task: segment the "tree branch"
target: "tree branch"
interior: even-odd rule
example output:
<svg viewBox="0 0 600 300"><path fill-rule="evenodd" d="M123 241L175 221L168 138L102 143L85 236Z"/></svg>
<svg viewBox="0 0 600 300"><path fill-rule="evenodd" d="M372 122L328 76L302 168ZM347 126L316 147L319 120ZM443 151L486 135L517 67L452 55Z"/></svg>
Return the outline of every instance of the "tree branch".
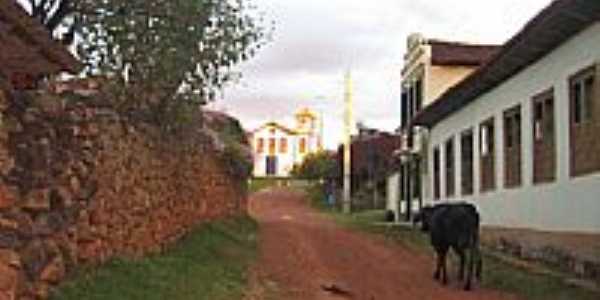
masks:
<svg viewBox="0 0 600 300"><path fill-rule="evenodd" d="M42 0L39 2L38 11L38 18L40 19L41 23L45 25L48 18L48 14L50 13L48 6L48 4L53 0Z"/></svg>
<svg viewBox="0 0 600 300"><path fill-rule="evenodd" d="M41 5L38 4L39 2L35 0L28 0L29 3L31 7L31 13L32 17L37 18L41 15L41 11L42 9Z"/></svg>
<svg viewBox="0 0 600 300"><path fill-rule="evenodd" d="M58 7L54 14L48 19L45 25L51 32L57 29L57 28L67 16L74 12L74 8L72 4L72 0L61 0Z"/></svg>

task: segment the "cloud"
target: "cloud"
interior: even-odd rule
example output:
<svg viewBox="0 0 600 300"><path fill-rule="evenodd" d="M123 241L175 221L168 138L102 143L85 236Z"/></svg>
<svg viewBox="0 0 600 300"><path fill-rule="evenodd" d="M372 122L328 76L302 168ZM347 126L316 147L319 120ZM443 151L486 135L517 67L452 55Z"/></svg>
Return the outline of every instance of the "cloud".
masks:
<svg viewBox="0 0 600 300"><path fill-rule="evenodd" d="M354 67L367 66L388 55L391 50L386 44L388 37L388 33L385 26L379 26L374 14L361 14L354 10L346 11L343 5L330 5L340 1L285 1L280 4L280 11L284 11L276 16L276 30L273 41L257 59L248 65L248 70L259 70L263 72L260 76L265 77L293 73L335 73L351 64Z"/></svg>
<svg viewBox="0 0 600 300"><path fill-rule="evenodd" d="M396 127L399 122L399 111L400 73L406 38L411 32L420 32L429 37L451 40L487 43L503 43L516 32L543 7L549 4L551 0L510 0L496 1L462 0L457 1L437 0L404 1L400 0L255 0L256 5L277 23L272 43L263 49L256 58L242 66L244 77L241 84L228 89L222 102L217 104L241 119L247 128L254 127L265 121L289 118L298 107L310 106L325 113L327 146L333 149L340 138L344 72L351 67L355 84L355 106L356 118L368 125L390 130Z"/></svg>

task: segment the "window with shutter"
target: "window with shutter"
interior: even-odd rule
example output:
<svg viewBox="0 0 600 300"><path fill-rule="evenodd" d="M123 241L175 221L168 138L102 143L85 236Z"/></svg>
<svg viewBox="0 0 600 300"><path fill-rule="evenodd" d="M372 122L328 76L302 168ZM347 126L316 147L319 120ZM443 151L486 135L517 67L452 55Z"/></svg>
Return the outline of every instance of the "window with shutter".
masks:
<svg viewBox="0 0 600 300"><path fill-rule="evenodd" d="M556 162L555 125L554 90L550 89L534 97L532 106L533 110L532 122L533 128L533 168L534 173L533 180L534 184L538 184L552 182L556 179Z"/></svg>
<svg viewBox="0 0 600 300"><path fill-rule="evenodd" d="M600 73L597 66L592 66L581 71L570 77L569 82L570 99L569 103L570 115L570 173L572 177L582 176L600 172L600 154L600 144L596 141L597 137L598 128L600 128Z"/></svg>

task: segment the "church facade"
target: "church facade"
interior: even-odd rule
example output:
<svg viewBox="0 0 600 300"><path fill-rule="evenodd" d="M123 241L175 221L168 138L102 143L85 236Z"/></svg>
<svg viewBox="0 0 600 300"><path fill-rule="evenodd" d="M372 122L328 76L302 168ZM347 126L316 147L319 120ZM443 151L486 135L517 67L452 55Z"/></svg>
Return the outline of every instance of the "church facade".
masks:
<svg viewBox="0 0 600 300"><path fill-rule="evenodd" d="M268 122L250 133L250 141L252 146L254 158L254 168L253 175L258 178L271 177L284 178L289 176L294 166L301 164L306 156L312 153L316 153L322 150L322 121L314 112L306 108L299 111L295 114L295 126L291 128L277 122Z"/></svg>

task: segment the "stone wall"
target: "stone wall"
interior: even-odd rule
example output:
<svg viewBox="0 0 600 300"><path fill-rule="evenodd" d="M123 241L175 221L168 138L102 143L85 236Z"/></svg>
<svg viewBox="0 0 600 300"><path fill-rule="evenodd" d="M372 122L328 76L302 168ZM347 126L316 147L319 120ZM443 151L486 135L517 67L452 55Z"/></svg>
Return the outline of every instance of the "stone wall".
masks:
<svg viewBox="0 0 600 300"><path fill-rule="evenodd" d="M485 227L482 233L482 243L492 250L506 254L529 261L540 262L553 268L572 275L578 278L590 280L600 287L600 235L562 232L546 232L522 229L513 229Z"/></svg>
<svg viewBox="0 0 600 300"><path fill-rule="evenodd" d="M109 110L90 104L90 99L80 99L75 96L59 98L42 94L30 95L1 92L0 97L0 109L3 113L0 134L0 299L42 299L78 265L98 264L116 256L138 257L150 253L159 252L179 239L196 224L210 220L245 213L246 207L244 177L234 176L200 132L193 132L184 138L178 137L167 138L153 127L133 126L119 118Z"/></svg>

